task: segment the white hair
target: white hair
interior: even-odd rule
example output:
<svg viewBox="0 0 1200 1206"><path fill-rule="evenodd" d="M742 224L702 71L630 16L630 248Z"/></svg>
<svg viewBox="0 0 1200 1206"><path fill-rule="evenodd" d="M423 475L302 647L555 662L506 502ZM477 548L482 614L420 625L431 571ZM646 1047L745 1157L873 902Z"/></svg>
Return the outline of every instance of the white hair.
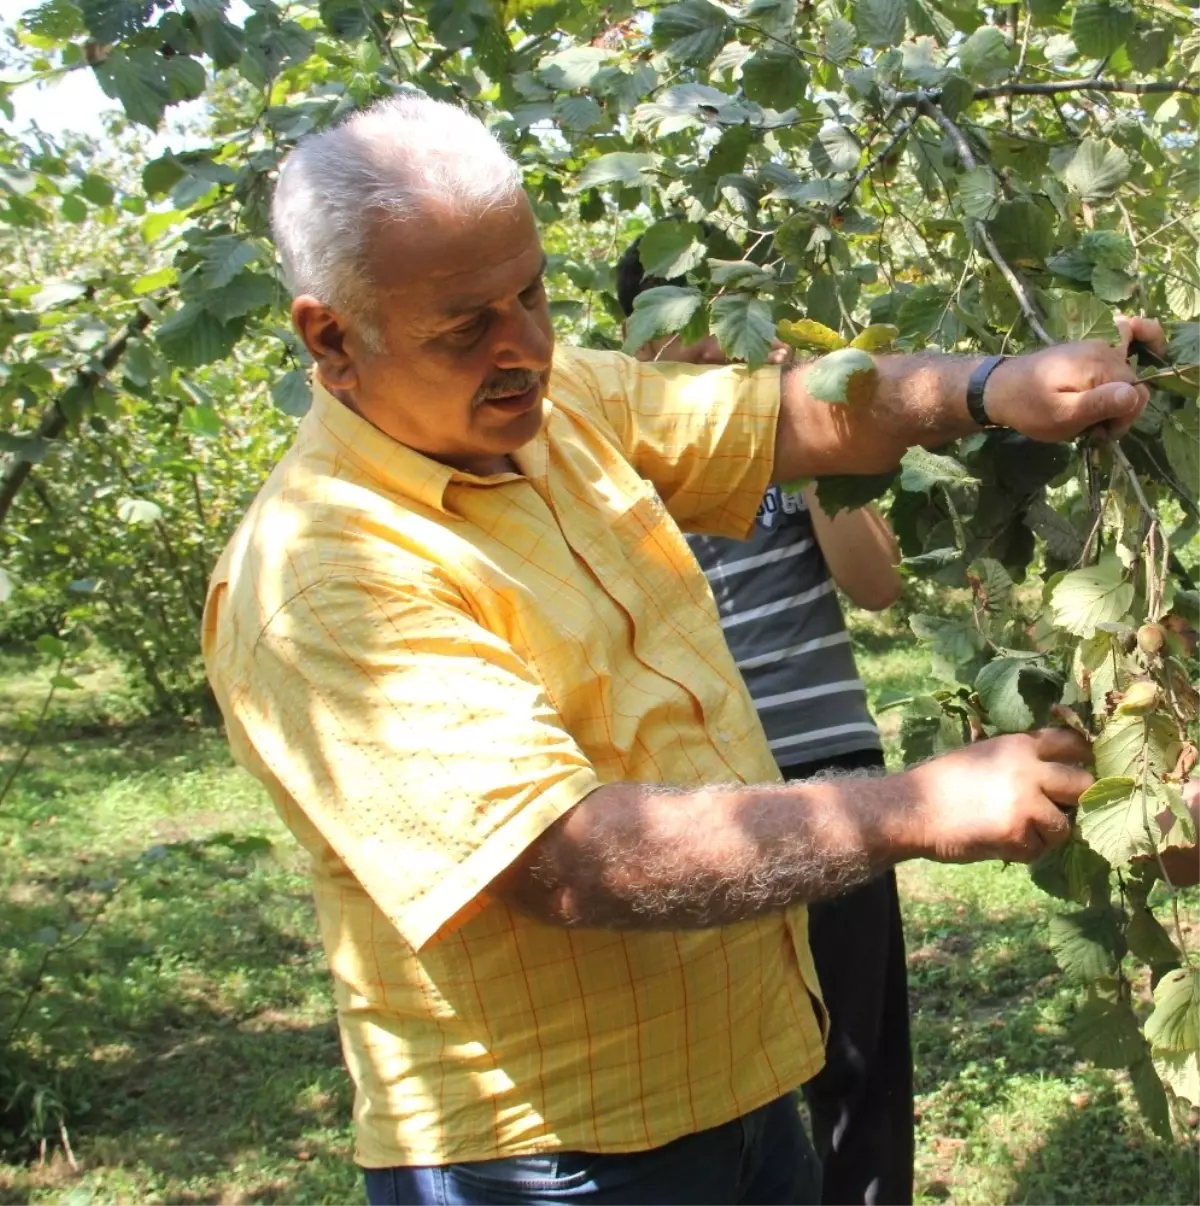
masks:
<svg viewBox="0 0 1200 1206"><path fill-rule="evenodd" d="M370 237L379 221L409 221L431 204L469 213L515 203L523 188L519 166L481 121L459 108L412 91L378 102L334 127L300 140L282 166L272 205L272 229L291 295L308 294L355 320L369 346L381 343L373 317Z"/></svg>

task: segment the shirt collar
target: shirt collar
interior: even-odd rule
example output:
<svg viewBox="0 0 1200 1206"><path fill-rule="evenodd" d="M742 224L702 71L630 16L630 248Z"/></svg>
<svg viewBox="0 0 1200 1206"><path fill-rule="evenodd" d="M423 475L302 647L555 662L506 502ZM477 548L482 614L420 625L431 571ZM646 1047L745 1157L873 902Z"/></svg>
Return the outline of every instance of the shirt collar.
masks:
<svg viewBox="0 0 1200 1206"><path fill-rule="evenodd" d="M447 487L453 482L490 485L513 480L518 474L506 473L482 477L444 465L400 443L375 427L333 396L314 378L312 389L312 405L301 426L301 435L322 443L332 443L338 455L351 461L390 492L408 497L430 508L449 514L446 498ZM536 444L545 437L545 420L538 436L530 444ZM549 418L549 403L544 399L545 419Z"/></svg>

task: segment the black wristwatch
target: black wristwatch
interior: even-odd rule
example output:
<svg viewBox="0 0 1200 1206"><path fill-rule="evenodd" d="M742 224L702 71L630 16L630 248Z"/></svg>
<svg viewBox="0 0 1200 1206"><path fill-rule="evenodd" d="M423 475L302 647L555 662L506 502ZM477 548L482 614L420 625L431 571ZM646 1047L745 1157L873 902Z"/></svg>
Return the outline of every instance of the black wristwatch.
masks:
<svg viewBox="0 0 1200 1206"><path fill-rule="evenodd" d="M992 421L987 412L984 402L984 395L987 382L994 370L1009 357L1002 355L993 355L982 361L973 371L968 383L966 402L968 412L972 420L980 427L986 429L995 429L1003 426Z"/></svg>

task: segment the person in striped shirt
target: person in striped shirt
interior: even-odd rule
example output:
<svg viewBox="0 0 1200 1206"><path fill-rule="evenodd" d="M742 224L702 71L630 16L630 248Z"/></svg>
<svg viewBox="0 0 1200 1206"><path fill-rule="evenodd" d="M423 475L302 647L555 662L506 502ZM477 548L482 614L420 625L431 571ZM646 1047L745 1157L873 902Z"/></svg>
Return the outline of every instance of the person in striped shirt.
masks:
<svg viewBox="0 0 1200 1206"><path fill-rule="evenodd" d="M793 782L829 773L882 770L884 765L879 731L870 714L835 587L861 608L882 611L900 596L899 553L889 523L870 505L831 518L822 510L812 486L799 491L773 484L764 495L751 536L745 542L699 534L686 538L711 587L725 637L752 698L782 776ZM890 871L845 895L811 905L809 937L831 1020L826 1068L804 1086L816 1148L822 1160L823 1203L911 1203L913 1174L913 1091L904 940L894 871ZM726 362L714 336L688 346L674 335L643 346L639 359L703 364ZM627 317L639 292L667 281L644 277L636 242L618 264L618 297ZM789 350L777 347L770 357L784 360Z"/></svg>

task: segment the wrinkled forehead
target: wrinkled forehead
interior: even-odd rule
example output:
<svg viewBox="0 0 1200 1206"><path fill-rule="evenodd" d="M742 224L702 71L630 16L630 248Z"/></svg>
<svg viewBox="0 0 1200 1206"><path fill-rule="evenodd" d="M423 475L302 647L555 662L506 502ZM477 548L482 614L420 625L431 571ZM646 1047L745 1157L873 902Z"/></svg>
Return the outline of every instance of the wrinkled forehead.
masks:
<svg viewBox="0 0 1200 1206"><path fill-rule="evenodd" d="M544 256L532 209L522 194L509 204L470 209L430 203L408 219L377 219L367 242L370 271L379 290L395 298L439 299L439 310L447 299L453 299L457 308L468 308L474 299L485 305L490 298L522 291L539 270Z"/></svg>

